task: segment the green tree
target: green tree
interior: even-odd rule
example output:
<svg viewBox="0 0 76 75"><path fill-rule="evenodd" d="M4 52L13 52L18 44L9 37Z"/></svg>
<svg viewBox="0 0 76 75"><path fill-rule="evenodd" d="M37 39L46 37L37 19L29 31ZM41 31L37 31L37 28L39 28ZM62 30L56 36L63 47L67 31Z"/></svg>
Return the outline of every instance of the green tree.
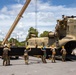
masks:
<svg viewBox="0 0 76 75"><path fill-rule="evenodd" d="M26 42L30 37L31 39L31 34L33 34L37 37L38 37L38 33L37 29L36 29L32 27L30 27L28 31L28 34L26 38Z"/></svg>
<svg viewBox="0 0 76 75"><path fill-rule="evenodd" d="M11 38L9 40L10 43L15 43L19 42L17 39Z"/></svg>
<svg viewBox="0 0 76 75"><path fill-rule="evenodd" d="M17 39L11 38L10 37L9 41L12 45L14 42L16 46L25 46L25 41L19 42Z"/></svg>
<svg viewBox="0 0 76 75"><path fill-rule="evenodd" d="M32 27L30 27L29 31L28 29L29 34L35 34L36 36L37 37L38 37L38 33L37 29L36 29Z"/></svg>
<svg viewBox="0 0 76 75"><path fill-rule="evenodd" d="M48 37L49 33L48 31L44 31L44 32L40 34L40 37Z"/></svg>

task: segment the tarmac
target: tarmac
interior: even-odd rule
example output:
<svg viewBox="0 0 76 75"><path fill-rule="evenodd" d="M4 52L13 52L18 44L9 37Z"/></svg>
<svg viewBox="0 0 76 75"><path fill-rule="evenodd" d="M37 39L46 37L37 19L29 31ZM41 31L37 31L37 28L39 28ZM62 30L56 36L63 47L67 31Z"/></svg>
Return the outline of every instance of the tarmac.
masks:
<svg viewBox="0 0 76 75"><path fill-rule="evenodd" d="M3 66L2 64L3 60L1 58L0 61L0 75L76 75L76 61L69 61L63 62L60 60L56 60L56 63L52 63L50 62L52 61L47 59L47 63L46 64L42 63L41 58L31 57L29 57L29 65L25 65L23 57L18 58L20 59L14 60L9 60L11 61L11 65L9 66Z"/></svg>

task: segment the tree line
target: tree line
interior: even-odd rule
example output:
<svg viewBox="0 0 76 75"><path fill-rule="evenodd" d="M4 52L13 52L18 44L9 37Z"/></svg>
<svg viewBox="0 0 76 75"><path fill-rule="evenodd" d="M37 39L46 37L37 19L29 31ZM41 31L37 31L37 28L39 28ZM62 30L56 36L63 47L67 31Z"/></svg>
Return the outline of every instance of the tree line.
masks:
<svg viewBox="0 0 76 75"><path fill-rule="evenodd" d="M12 43L15 43L17 47L18 46L25 46L25 42L28 42L26 41L32 37L32 36L39 37L48 37L49 31L44 31L38 36L39 33L37 29L33 27L30 27L28 31L28 35L26 36L26 40L25 40L21 42L19 42L19 40L14 38L10 38L8 41ZM0 42L1 42L1 41L0 40Z"/></svg>

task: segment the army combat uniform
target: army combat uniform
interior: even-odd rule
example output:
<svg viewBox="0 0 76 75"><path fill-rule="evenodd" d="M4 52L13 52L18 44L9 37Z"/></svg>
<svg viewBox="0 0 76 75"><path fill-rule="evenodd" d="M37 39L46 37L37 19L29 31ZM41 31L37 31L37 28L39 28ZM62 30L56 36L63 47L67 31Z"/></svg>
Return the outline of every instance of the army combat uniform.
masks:
<svg viewBox="0 0 76 75"><path fill-rule="evenodd" d="M62 61L65 61L66 59L66 52L67 54L66 49L62 48L61 50L62 54Z"/></svg>
<svg viewBox="0 0 76 75"><path fill-rule="evenodd" d="M26 49L24 51L24 56L25 64L29 65L28 64L29 59L28 52L31 51L31 48L30 50Z"/></svg>
<svg viewBox="0 0 76 75"><path fill-rule="evenodd" d="M43 54L41 58L43 63L47 63L46 60L46 50L44 46L41 50L43 51Z"/></svg>
<svg viewBox="0 0 76 75"><path fill-rule="evenodd" d="M10 47L10 43L7 44L8 50L8 59L7 64L10 65L10 55L9 54L11 50Z"/></svg>
<svg viewBox="0 0 76 75"><path fill-rule="evenodd" d="M55 48L51 48L52 54L52 63L53 63L57 62L55 61L55 57L56 53Z"/></svg>
<svg viewBox="0 0 76 75"><path fill-rule="evenodd" d="M8 64L8 53L9 49L6 45L3 50L3 66L7 66Z"/></svg>

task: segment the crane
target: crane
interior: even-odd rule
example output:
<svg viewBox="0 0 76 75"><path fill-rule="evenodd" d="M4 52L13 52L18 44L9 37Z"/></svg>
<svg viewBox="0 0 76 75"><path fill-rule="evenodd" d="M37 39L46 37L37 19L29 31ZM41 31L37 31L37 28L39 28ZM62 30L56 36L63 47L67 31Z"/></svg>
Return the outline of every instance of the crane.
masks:
<svg viewBox="0 0 76 75"><path fill-rule="evenodd" d="M2 45L4 45L10 36L17 24L21 18L24 12L28 6L31 1L32 0L26 0L25 4L24 5L19 13L16 18L9 30L4 39L2 43Z"/></svg>

